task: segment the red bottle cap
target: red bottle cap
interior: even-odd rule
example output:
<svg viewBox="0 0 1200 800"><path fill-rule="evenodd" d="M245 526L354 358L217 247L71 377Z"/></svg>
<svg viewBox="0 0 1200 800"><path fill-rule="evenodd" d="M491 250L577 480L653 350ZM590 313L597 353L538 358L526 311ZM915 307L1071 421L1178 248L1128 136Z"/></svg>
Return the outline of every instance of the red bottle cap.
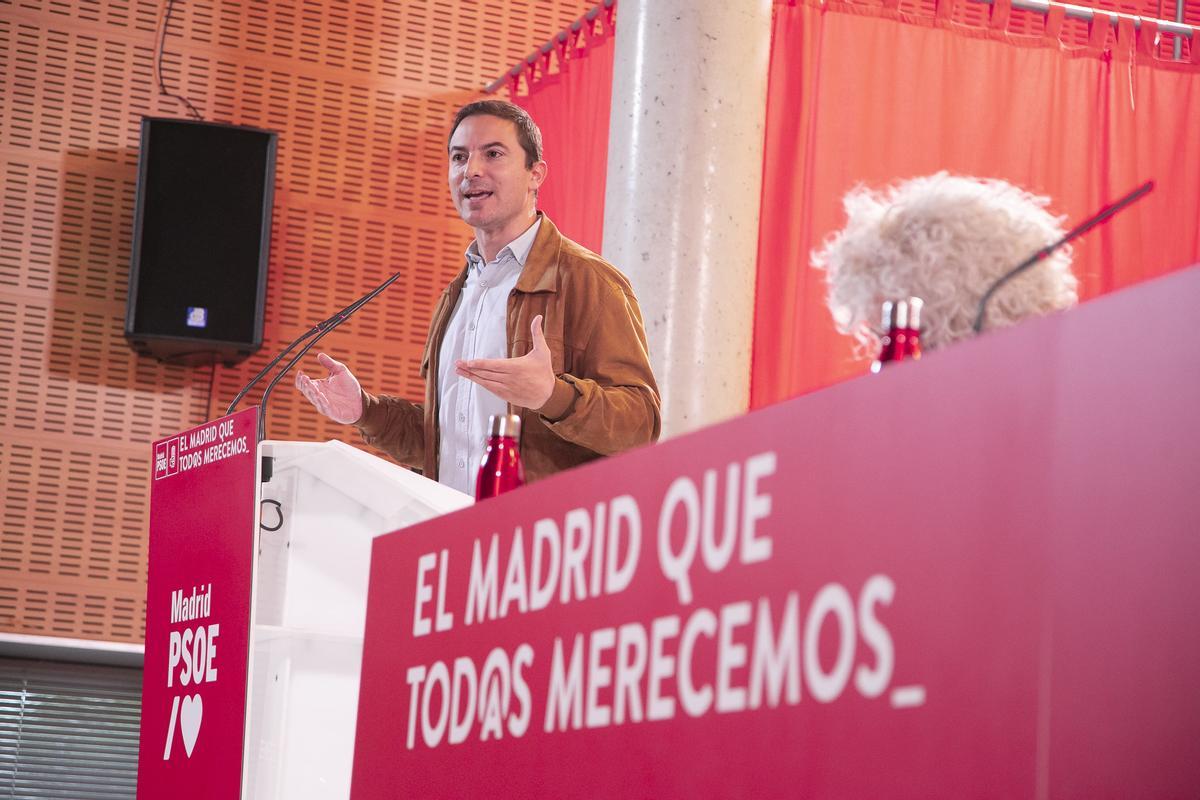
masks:
<svg viewBox="0 0 1200 800"><path fill-rule="evenodd" d="M889 332L901 329L920 331L920 317L923 306L923 299L916 297L911 297L895 301L885 301L882 306L882 315L881 326L884 331Z"/></svg>

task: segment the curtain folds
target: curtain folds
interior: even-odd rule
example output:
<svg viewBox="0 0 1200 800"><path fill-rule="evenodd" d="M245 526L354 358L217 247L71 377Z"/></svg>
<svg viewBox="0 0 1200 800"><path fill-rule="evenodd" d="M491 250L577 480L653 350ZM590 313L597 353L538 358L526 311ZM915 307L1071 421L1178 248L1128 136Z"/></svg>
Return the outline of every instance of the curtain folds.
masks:
<svg viewBox="0 0 1200 800"><path fill-rule="evenodd" d="M542 57L536 65L526 67L522 76L528 92L520 93L520 81L510 87L511 99L531 114L543 132L544 156L549 168L546 181L539 193L538 203L567 237L598 253L602 244L614 46L614 6L591 22L585 22L578 33L566 32L568 41L559 43L554 52Z"/></svg>
<svg viewBox="0 0 1200 800"><path fill-rule="evenodd" d="M865 372L866 362L853 359L851 340L836 333L824 304L824 274L809 267L810 252L845 222L839 198L857 183L875 186L944 169L955 173L1002 178L1052 198L1051 210L1075 223L1146 179L1157 180L1157 191L1075 244L1075 268L1083 300L1200 261L1200 47L1189 48L1193 63L1165 63L1154 57L1161 50L1153 24L1113 27L1099 14L1086 47L1069 49L1060 43L1061 7L1050 13L1042 36L1017 36L1006 30L1011 0L997 0L982 25L970 27L952 22L953 0L943 0L932 18L900 14L896 0L868 3L802 1L776 7L769 84L750 405L755 408Z"/></svg>

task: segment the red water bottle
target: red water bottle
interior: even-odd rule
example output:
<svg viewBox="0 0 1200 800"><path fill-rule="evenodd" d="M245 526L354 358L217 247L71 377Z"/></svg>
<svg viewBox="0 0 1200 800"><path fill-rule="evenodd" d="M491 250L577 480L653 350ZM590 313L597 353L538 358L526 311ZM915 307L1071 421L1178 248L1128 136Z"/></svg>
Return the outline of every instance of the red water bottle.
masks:
<svg viewBox="0 0 1200 800"><path fill-rule="evenodd" d="M908 302L906 326L904 330L906 342L905 358L911 360L919 360L921 356L920 333L920 317L923 306L923 300L917 297L909 297Z"/></svg>
<svg viewBox="0 0 1200 800"><path fill-rule="evenodd" d="M883 331L879 355L872 365L871 371L878 373L885 363L909 359L914 360L921 358L920 335L920 315L924 302L915 296L903 300L893 301L885 301L882 306L882 314L881 327Z"/></svg>
<svg viewBox="0 0 1200 800"><path fill-rule="evenodd" d="M490 498L522 486L524 482L523 471L519 453L520 417L516 415L490 415L488 444L477 476L476 501Z"/></svg>

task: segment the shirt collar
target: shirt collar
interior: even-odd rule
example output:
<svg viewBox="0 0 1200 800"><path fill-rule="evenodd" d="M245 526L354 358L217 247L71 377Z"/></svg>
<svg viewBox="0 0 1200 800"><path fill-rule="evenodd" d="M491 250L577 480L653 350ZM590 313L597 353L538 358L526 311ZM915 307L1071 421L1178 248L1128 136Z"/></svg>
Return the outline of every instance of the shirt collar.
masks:
<svg viewBox="0 0 1200 800"><path fill-rule="evenodd" d="M499 251L495 261L501 261L506 251L517 261L520 266L524 267L534 243L542 218L540 213L531 225L519 236ZM484 262L479 250L477 241L472 241L466 251L466 257L470 266L480 270L484 267Z"/></svg>

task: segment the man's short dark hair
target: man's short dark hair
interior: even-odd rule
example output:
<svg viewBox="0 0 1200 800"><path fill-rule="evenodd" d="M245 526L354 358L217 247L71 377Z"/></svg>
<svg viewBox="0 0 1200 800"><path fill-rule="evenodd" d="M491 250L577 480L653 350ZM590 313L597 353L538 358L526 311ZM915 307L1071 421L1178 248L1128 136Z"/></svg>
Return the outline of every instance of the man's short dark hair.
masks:
<svg viewBox="0 0 1200 800"><path fill-rule="evenodd" d="M542 139L540 129L526 111L513 103L501 100L479 100L462 107L455 116L448 138L448 145L461 121L469 117L480 115L490 115L513 122L516 128L518 141L525 153L525 169L531 169L534 164L542 159Z"/></svg>

